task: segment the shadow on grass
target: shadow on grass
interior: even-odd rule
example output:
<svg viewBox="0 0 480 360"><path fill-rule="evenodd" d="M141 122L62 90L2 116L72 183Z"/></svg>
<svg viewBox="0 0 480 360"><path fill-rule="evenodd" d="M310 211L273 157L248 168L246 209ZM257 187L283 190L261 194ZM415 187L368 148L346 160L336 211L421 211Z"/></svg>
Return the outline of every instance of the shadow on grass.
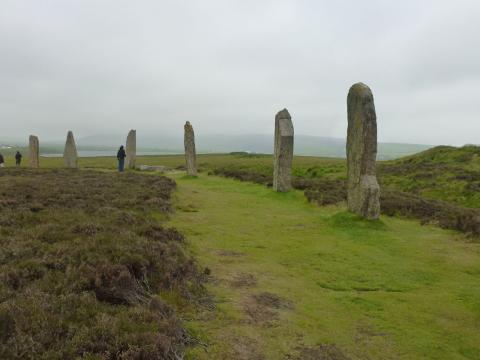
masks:
<svg viewBox="0 0 480 360"><path fill-rule="evenodd" d="M184 175L180 177L180 179L185 180L198 180L199 178L198 176L190 175Z"/></svg>
<svg viewBox="0 0 480 360"><path fill-rule="evenodd" d="M355 214L351 213L347 211L343 211L337 213L330 217L329 222L330 225L337 230L342 230L350 232L362 232L379 231L383 231L387 230L387 226L385 224L382 220L371 220L365 219Z"/></svg>

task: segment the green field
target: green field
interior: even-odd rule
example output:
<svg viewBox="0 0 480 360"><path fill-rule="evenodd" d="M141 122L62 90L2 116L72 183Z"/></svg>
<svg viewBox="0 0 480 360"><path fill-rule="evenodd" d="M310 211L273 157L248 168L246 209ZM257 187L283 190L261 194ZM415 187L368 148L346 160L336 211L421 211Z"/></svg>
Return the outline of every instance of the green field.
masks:
<svg viewBox="0 0 480 360"><path fill-rule="evenodd" d="M203 171L198 178L188 178L180 169L169 174L177 183L173 201L174 211L167 220L160 212L157 221L176 228L185 235L189 251L203 267L211 269L207 287L211 300L209 304L193 307L164 291L156 294L177 310L191 336L197 339L187 351L186 359L459 359L480 359L480 241L454 231L443 230L433 225L420 225L419 221L385 216L378 222L364 221L346 212L344 203L322 207L308 203L300 190L279 194L262 185L207 175L215 168L226 167L248 169L267 174L271 171L272 156L222 155L199 155L198 164ZM306 178L345 178L344 160L307 157L296 157L294 161L294 175ZM183 156L139 157L137 164L163 165L175 168L183 165ZM79 165L84 168L115 169L114 158L82 158ZM62 159L41 159L42 166L55 168L62 165ZM394 171L390 176L408 183L415 180Z"/></svg>
<svg viewBox="0 0 480 360"><path fill-rule="evenodd" d="M458 148L443 146L439 146L414 155L394 160L378 162L379 179L382 185L391 187L404 191L414 192L429 198L435 198L455 202L465 206L480 207L480 175L480 147L474 146L466 146ZM273 163L271 155L239 153L235 155L227 154L207 154L198 156L198 162L200 170L207 171L222 168L242 170L265 175L271 175ZM302 156L295 156L293 164L293 175L302 178L346 178L346 167L344 159L324 157ZM184 155L166 155L162 156L139 156L136 164L155 165L163 165L175 168L184 164ZM92 157L90 158L81 158L79 162L80 167L114 169L116 165L115 157ZM42 167L61 167L63 163L62 158L42 158ZM12 151L5 156L7 166L13 166L14 162ZM27 165L28 159L24 157L23 165Z"/></svg>
<svg viewBox="0 0 480 360"><path fill-rule="evenodd" d="M189 326L206 342L208 353L201 347L191 351L191 359L262 359L304 358L311 359L480 359L480 245L469 241L459 234L442 230L432 226L422 226L415 222L385 217L378 223L360 220L346 212L344 206L319 208L307 203L300 191L280 195L262 186L214 177L201 176L196 180L179 175L174 177L178 184L176 199L176 212L169 223L187 235L193 254L212 271L213 279L209 286L216 302L216 309L211 313L203 313L189 321ZM278 301L273 304L257 300L261 294L269 294ZM315 353L318 357L306 357Z"/></svg>
<svg viewBox="0 0 480 360"><path fill-rule="evenodd" d="M428 199L437 199L452 202L462 206L480 208L480 147L472 146L466 146L459 148L440 146L415 155L395 160L378 162L379 181L382 186L419 195ZM240 153L236 155L222 154L198 155L198 164L201 171L208 172L217 169L235 169L268 176L272 174L273 163L271 155L253 155ZM346 165L344 159L303 156L295 156L293 164L293 176L308 179L325 178L346 179ZM184 165L184 155L167 155L163 156L140 156L136 164L155 165L162 165L174 168ZM114 169L116 165L115 157L97 157L95 158L81 158L79 162L80 167ZM42 167L57 167L62 166L63 162L62 158L42 158ZM7 166L13 166L14 162L12 155L6 155ZM24 159L24 166L28 160Z"/></svg>

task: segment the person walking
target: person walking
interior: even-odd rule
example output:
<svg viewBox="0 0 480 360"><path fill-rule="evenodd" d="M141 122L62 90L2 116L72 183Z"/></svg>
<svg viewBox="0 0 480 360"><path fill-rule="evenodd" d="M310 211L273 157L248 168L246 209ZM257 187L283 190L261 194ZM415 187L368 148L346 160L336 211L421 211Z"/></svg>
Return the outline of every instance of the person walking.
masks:
<svg viewBox="0 0 480 360"><path fill-rule="evenodd" d="M22 155L18 150L15 155L16 167L20 167L22 158Z"/></svg>
<svg viewBox="0 0 480 360"><path fill-rule="evenodd" d="M0 168L3 168L5 165L4 157L1 153L0 155Z"/></svg>
<svg viewBox="0 0 480 360"><path fill-rule="evenodd" d="M118 170L119 172L123 172L124 170L124 165L126 154L123 144L119 149L117 153L118 165Z"/></svg>

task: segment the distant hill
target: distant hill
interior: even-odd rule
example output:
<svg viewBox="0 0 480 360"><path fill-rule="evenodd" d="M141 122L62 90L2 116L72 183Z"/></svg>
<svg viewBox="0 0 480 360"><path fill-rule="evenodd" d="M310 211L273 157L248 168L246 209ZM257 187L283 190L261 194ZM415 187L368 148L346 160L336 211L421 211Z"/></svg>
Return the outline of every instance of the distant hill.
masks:
<svg viewBox="0 0 480 360"><path fill-rule="evenodd" d="M224 134L212 135L196 135L196 141L197 153L218 153L245 152L269 154L273 153L273 136L263 134L245 135L228 135ZM345 157L345 140L337 138L302 135L295 135L295 155L302 155L332 157ZM144 154L160 154L183 153L183 135L176 136L160 134L146 134L138 133L137 138L138 151ZM116 151L118 146L125 143L125 136L120 134L100 134L91 136L76 138L77 148L83 152L81 156L106 155ZM379 143L377 160L386 160L398 158L424 151L432 146L427 145L396 143ZM43 142L40 138L41 154L59 154L63 153L64 140ZM27 144L16 141L0 139L0 145L10 146L1 150L5 154L9 155L18 149L25 151Z"/></svg>
<svg viewBox="0 0 480 360"><path fill-rule="evenodd" d="M452 165L471 168L471 170L476 169L480 166L480 146L474 145L466 145L459 147L440 145L442 146L435 146L421 152L416 153L391 162L393 164L433 164Z"/></svg>
<svg viewBox="0 0 480 360"><path fill-rule="evenodd" d="M273 137L269 135L258 134L252 135L230 135L220 134L218 135L197 135L196 140L197 152L202 153L226 153L240 151L255 153L273 153ZM295 154L300 155L335 157L345 157L345 140L336 138L301 135L295 135ZM166 153L183 153L183 137L166 135L146 135L138 134L137 143L138 148L144 151L156 151ZM392 159L416 153L428 149L430 145L393 143L379 143L378 154L378 160ZM96 135L77 139L77 144L85 150L91 147L99 148L99 147L112 149L116 148L125 141L125 137L121 135Z"/></svg>

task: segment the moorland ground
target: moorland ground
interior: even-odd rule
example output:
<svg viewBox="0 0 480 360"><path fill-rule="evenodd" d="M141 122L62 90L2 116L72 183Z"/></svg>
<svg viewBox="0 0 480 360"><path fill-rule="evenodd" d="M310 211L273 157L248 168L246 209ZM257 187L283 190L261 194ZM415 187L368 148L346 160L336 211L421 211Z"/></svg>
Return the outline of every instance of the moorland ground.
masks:
<svg viewBox="0 0 480 360"><path fill-rule="evenodd" d="M161 294L173 294L186 304L199 302L203 296L203 275L192 258L184 250L184 237L174 229L162 227L157 219L166 218L171 208L170 196L175 187L175 182L167 178L131 173L120 177L111 172L52 169L48 170L2 169L0 179L0 359L175 359L189 343L190 339L173 308L166 304Z"/></svg>
<svg viewBox="0 0 480 360"><path fill-rule="evenodd" d="M478 359L480 351L480 244L477 237L439 228L434 224L421 225L419 220L383 215L380 222L364 221L346 212L343 202L325 206L308 202L300 189L281 195L262 185L219 177L212 174L227 175L226 171L243 172L244 179L268 184L272 165L271 156L238 154L234 155L199 155L198 162L202 172L198 178L188 178L180 171L168 175L178 183L173 196L173 213L167 217L157 209L149 209L147 213L163 226L172 226L185 235L189 252L198 262L198 269L209 268L207 288L211 298L208 305L190 306L182 297L164 289L155 290L153 294L176 311L191 338L197 341L188 348L186 358L195 359ZM429 199L454 200L461 206L477 207L476 193L469 194L477 180L477 148L468 147L463 149L440 148L417 156L380 164L380 181L384 185ZM304 157L294 157L294 176L303 179L345 180L345 160ZM163 165L178 168L184 164L183 156L139 157L137 164ZM82 158L79 165L85 168L114 169L114 158ZM43 167L60 168L62 159L42 159ZM116 174L120 179L128 174Z"/></svg>

